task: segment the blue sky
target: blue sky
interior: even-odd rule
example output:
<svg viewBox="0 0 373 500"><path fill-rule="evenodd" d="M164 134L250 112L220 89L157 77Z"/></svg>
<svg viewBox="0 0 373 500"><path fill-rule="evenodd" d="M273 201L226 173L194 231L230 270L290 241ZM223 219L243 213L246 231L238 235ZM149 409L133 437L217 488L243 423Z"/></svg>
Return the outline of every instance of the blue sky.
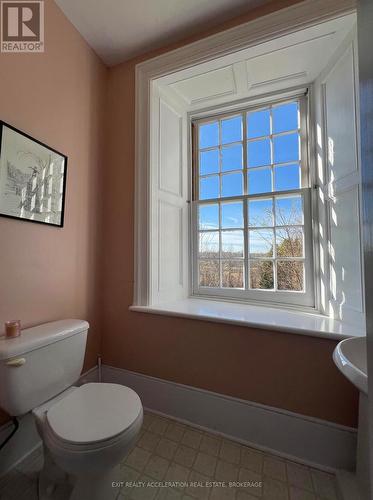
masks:
<svg viewBox="0 0 373 500"><path fill-rule="evenodd" d="M249 194L256 194L276 190L288 190L300 187L300 171L298 162L299 158L299 140L297 132L273 137L273 160L275 164L293 162L290 166L274 166L274 186L272 186L271 168L267 168L271 163L271 142L269 138L262 138L270 133L270 111L269 109L247 113L247 140L248 190ZM243 127L241 115L222 120L219 132L219 121L200 125L199 130L199 149L216 148L200 152L200 175L211 175L213 176L200 179L200 199L206 199L239 195L243 194L243 188L244 184L243 173L228 173L233 170L243 170L243 150L242 143L233 145L230 143L242 141ZM274 134L287 132L298 128L298 104L294 102L272 107L272 130ZM219 133L221 137L221 159L219 153ZM219 177L219 170L223 173L220 186Z"/></svg>

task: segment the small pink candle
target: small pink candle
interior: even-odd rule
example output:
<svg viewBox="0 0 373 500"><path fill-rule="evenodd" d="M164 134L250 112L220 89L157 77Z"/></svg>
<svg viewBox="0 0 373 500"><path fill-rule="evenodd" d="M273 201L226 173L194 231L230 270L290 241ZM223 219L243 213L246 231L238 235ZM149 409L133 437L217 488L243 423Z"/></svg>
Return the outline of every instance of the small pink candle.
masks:
<svg viewBox="0 0 373 500"><path fill-rule="evenodd" d="M5 322L5 336L8 338L13 338L17 337L21 335L21 321L19 320L11 320Z"/></svg>

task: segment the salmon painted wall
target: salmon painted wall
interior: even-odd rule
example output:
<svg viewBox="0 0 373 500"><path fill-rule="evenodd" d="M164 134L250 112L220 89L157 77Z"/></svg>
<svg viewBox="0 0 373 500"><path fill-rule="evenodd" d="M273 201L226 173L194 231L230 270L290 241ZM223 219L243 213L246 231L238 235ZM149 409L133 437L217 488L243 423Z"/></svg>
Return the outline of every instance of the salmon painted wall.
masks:
<svg viewBox="0 0 373 500"><path fill-rule="evenodd" d="M106 163L105 167L103 239L105 243L103 258L103 348L104 362L111 365L253 401L352 426L357 425L358 393L337 370L332 360L332 352L337 342L322 339L192 320L148 315L129 311L128 306L132 304L133 278L135 112L135 63L183 44L179 43L135 59L111 69L109 75L107 109ZM208 32L210 34L295 2L272 2L265 7ZM195 40L196 36L184 42Z"/></svg>
<svg viewBox="0 0 373 500"><path fill-rule="evenodd" d="M103 116L107 70L97 57L52 0L45 0L45 54L0 54L0 118L68 156L68 168L65 213L65 225L63 229L0 217L0 333L5 319L20 318L24 327L62 318L84 318L91 323L85 367L94 366L100 346L100 332L97 302L98 294L99 223L101 211L102 176Z"/></svg>

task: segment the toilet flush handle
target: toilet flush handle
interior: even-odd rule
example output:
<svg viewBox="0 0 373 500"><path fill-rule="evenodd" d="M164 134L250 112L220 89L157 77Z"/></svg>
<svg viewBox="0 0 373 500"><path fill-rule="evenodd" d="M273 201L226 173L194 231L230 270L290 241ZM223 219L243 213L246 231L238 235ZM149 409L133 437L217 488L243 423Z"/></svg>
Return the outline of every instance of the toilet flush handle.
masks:
<svg viewBox="0 0 373 500"><path fill-rule="evenodd" d="M25 364L26 363L26 359L24 358L14 358L5 362L5 364L6 366L19 367Z"/></svg>

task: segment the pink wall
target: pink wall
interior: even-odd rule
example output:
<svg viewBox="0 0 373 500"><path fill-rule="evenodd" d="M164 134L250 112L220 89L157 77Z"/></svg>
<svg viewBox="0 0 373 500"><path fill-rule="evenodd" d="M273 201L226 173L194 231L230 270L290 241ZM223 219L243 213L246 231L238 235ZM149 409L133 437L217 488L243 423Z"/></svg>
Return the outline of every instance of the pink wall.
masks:
<svg viewBox="0 0 373 500"><path fill-rule="evenodd" d="M128 307L132 303L133 283L134 183L135 99L135 63L182 44L179 43L137 58L111 69L109 75L107 110L108 125L106 149L107 157L104 191L105 224L103 230L105 249L103 256L103 321L104 327L103 344L104 362L111 365L285 409L347 425L357 425L358 393L337 370L332 360L332 352L337 342L328 340L233 326L129 312ZM295 1L271 2L272 4L224 25L228 27L281 6L287 6Z"/></svg>
<svg viewBox="0 0 373 500"><path fill-rule="evenodd" d="M61 318L85 318L91 323L86 360L86 367L92 366L100 349L100 334L98 298L100 290L98 282L99 236L102 190L102 177L103 116L107 70L52 0L45 0L45 44L46 50L44 54L0 54L0 118L69 156L66 198L65 227L62 229L0 217L0 329L6 319L21 318L24 327Z"/></svg>
<svg viewBox="0 0 373 500"><path fill-rule="evenodd" d="M86 318L91 322L85 368L94 365L97 352L103 349L104 362L116 366L286 409L348 425L357 425L357 392L338 372L330 357L336 342L281 333L189 320L130 313L127 308L132 302L133 276L133 230L135 65L141 57L107 70L52 1L46 0L46 52L42 54L0 54L0 117L69 156L65 227L61 229L0 218L0 326L6 319L19 317L25 326L66 317ZM218 31L299 0L280 0L209 31Z"/></svg>

